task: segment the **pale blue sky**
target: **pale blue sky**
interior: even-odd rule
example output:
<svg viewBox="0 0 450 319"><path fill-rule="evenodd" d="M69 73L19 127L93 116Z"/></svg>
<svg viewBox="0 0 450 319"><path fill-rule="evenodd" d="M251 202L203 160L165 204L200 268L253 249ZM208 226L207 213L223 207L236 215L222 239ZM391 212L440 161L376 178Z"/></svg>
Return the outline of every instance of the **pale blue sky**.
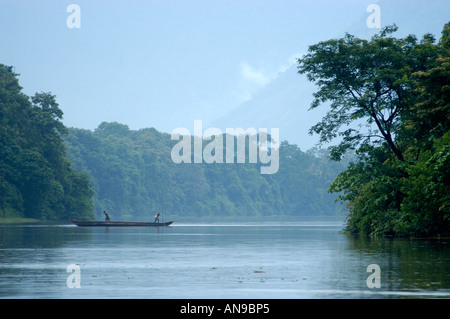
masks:
<svg viewBox="0 0 450 319"><path fill-rule="evenodd" d="M133 129L152 127L169 133L177 127L191 128L195 119L203 120L205 124L221 116L252 96L254 92L276 79L276 74L285 68L301 53L307 51L307 45L341 35L348 31L365 34L369 31L365 23L367 5L379 2L372 0L316 0L312 1L290 0L155 0L138 1L62 0L46 1L0 0L0 63L14 66L26 93L30 95L40 91L51 92L56 95L64 116L66 126L94 129L103 121L117 121L128 125ZM430 26L432 32L441 29L446 20L450 20L448 0L430 1L440 8L421 20L411 16L402 31L406 33L416 33L416 27ZM382 13L382 25L402 15L411 15L418 0L393 0L398 3L395 10L380 2ZM70 29L66 26L67 6L73 2L81 7L81 29Z"/></svg>

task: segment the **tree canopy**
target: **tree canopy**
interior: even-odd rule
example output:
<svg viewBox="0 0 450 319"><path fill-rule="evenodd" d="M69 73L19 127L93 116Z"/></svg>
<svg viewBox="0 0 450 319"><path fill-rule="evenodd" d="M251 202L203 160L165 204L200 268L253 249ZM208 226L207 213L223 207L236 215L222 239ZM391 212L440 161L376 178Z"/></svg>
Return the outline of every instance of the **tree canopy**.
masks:
<svg viewBox="0 0 450 319"><path fill-rule="evenodd" d="M353 232L410 236L436 236L450 233L449 145L450 67L449 47L450 37L450 25L446 24L443 30L441 40L437 43L432 35L426 33L420 41L413 34L403 38L396 38L391 35L397 30L396 26L388 26L370 40L359 39L347 34L343 39L333 39L310 46L308 53L299 60L298 73L306 73L309 80L318 85L311 108L315 108L326 101L330 101L330 109L322 121L311 127L311 133L319 133L322 144L340 138L338 144L330 147L331 158L338 161L350 149L356 150L358 157L357 163L352 163L330 186L330 192L341 192L340 198L347 202L349 210L348 229Z"/></svg>
<svg viewBox="0 0 450 319"><path fill-rule="evenodd" d="M303 152L296 146L284 141L279 145L280 169L275 175L260 174L261 163L207 164L173 163L171 152L176 142L170 139L170 135L150 128L135 131L120 123L102 123L94 131L65 127L62 122L63 113L52 93L41 92L29 97L23 93L13 68L0 64L0 217L22 217L43 220L91 219L102 218L102 211L107 210L113 219L150 219L157 210L175 216L237 216L336 215L341 211L334 203L334 196L326 192L328 185L344 167L341 163L333 163L319 153Z"/></svg>
<svg viewBox="0 0 450 319"><path fill-rule="evenodd" d="M45 220L76 218L91 218L93 211L92 199L93 193L88 176L75 171L66 157L65 144L62 137L67 131L61 121L63 114L56 101L55 96L50 93L37 93L30 98L23 93L18 81L18 76L11 67L0 64L0 217L24 217Z"/></svg>
<svg viewBox="0 0 450 319"><path fill-rule="evenodd" d="M171 150L177 142L172 140L169 134L159 132L153 128L130 130L127 125L115 122L109 123L104 122L94 131L70 128L66 139L69 156L75 168L90 175L95 191L95 205L98 218L104 209L115 219L149 219L159 210L169 216L310 216L335 216L341 212L340 207L334 204L335 195L327 194L327 186L345 166L341 163L333 163L325 157L303 152L296 146L285 141L280 144L280 167L278 172L272 175L260 174L259 163L183 163L175 164L171 158Z"/></svg>

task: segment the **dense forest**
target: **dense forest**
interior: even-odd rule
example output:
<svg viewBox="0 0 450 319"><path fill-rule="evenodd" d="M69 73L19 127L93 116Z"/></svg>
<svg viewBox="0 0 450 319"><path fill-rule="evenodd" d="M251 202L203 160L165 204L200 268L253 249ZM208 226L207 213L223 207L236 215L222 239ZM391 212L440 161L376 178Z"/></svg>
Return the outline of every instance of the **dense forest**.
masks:
<svg viewBox="0 0 450 319"><path fill-rule="evenodd" d="M45 220L76 218L92 218L93 212L92 198L93 193L88 176L73 169L65 153L65 144L61 137L68 132L61 121L63 113L59 108L54 96L49 93L37 93L31 97L26 96L22 91L13 68L0 64L0 218L18 217Z"/></svg>
<svg viewBox="0 0 450 319"><path fill-rule="evenodd" d="M42 220L58 220L103 218L102 212L107 211L113 219L151 219L157 210L171 216L271 216L292 215L327 216L339 214L342 208L334 203L335 195L327 194L327 187L346 166L342 163L335 163L326 158L323 151L302 152L297 146L284 141L279 146L279 171L272 175L261 175L259 163L213 164L175 164L171 157L171 150L176 143L169 134L159 132L152 128L135 131L120 123L103 123L94 131L65 127L62 122L63 114L53 94L40 92L31 97L24 94L12 67L0 65L0 218L20 217Z"/></svg>
<svg viewBox="0 0 450 319"><path fill-rule="evenodd" d="M275 174L260 174L260 163L174 163L170 154L176 142L169 135L151 128L132 130L125 124L103 122L94 131L65 127L61 122L63 114L53 94L40 92L29 98L23 93L13 68L0 64L0 218L23 217L45 220L91 219L102 218L102 211L108 211L113 219L130 219L149 220L158 211L171 216L334 216L341 212L343 205L335 205L335 197L339 198L348 210L347 230L352 233L399 236L434 237L450 235L450 27L447 23L438 42L428 33L419 40L413 35L395 39L396 26L387 26L369 40L360 39L348 34L343 38L324 41L309 47L308 53L298 59L298 71L317 85L311 110L328 101L328 113L309 131L319 135L322 144L338 141L326 151L318 149L305 152L284 140L279 146L279 171Z"/></svg>
<svg viewBox="0 0 450 319"><path fill-rule="evenodd" d="M431 34L426 34L419 40L413 34L401 39L391 35L397 31L397 26L388 26L370 40L359 39L348 34L343 39L333 39L310 46L307 54L299 59L298 71L317 84L319 90L314 93L313 109L326 101L332 102L327 115L318 123L311 128L311 132L319 134L322 142L330 142L340 135L341 141L330 149L331 159L338 160L349 150L355 150L359 158L337 177L330 187L330 191L341 193L340 198L346 203L349 210L347 229L353 233L377 234L400 236L450 236L450 23L443 27L441 39L437 42Z"/></svg>
<svg viewBox="0 0 450 319"><path fill-rule="evenodd" d="M68 146L68 155L75 168L90 175L95 192L94 203L98 218L106 210L114 219L138 219L149 220L158 210L169 216L276 216L286 215L333 216L342 212L342 207L334 203L336 196L327 193L328 186L345 167L344 163L335 163L319 152L303 152L295 145L291 145L285 141L279 145L279 171L272 175L260 174L259 165L247 162L231 164L221 163L174 163L171 157L172 148L176 143L169 134L159 132L153 128L130 130L126 124L104 122L94 131L70 128L69 133L65 138ZM246 148L251 140L247 138Z"/></svg>

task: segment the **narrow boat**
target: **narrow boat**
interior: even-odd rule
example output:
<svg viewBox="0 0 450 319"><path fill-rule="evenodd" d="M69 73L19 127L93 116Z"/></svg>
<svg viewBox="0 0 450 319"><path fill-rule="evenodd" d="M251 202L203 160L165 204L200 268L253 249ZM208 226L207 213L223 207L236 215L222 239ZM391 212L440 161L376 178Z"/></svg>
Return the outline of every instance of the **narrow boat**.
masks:
<svg viewBox="0 0 450 319"><path fill-rule="evenodd" d="M132 227L139 226L167 226L171 225L174 221L164 222L137 222L115 221L88 221L72 220L71 218L71 222L78 226L83 227L90 227L101 226L105 227L105 226L109 227L109 226L113 227L122 226L134 226Z"/></svg>

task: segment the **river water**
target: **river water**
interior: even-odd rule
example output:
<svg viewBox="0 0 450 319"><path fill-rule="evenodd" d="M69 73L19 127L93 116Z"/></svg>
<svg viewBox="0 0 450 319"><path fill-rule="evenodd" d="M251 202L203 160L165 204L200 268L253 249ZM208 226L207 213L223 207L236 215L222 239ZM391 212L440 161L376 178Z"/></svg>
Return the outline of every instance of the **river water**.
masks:
<svg viewBox="0 0 450 319"><path fill-rule="evenodd" d="M448 239L432 240L382 239L356 238L339 232L343 227L341 222L310 222L275 222L257 223L189 224L177 223L165 228L140 227L114 228L84 228L71 225L20 225L0 226L0 298L163 298L167 299L226 298L274 299L323 298L450 298L450 243ZM367 267L374 264L380 269L368 272Z"/></svg>

